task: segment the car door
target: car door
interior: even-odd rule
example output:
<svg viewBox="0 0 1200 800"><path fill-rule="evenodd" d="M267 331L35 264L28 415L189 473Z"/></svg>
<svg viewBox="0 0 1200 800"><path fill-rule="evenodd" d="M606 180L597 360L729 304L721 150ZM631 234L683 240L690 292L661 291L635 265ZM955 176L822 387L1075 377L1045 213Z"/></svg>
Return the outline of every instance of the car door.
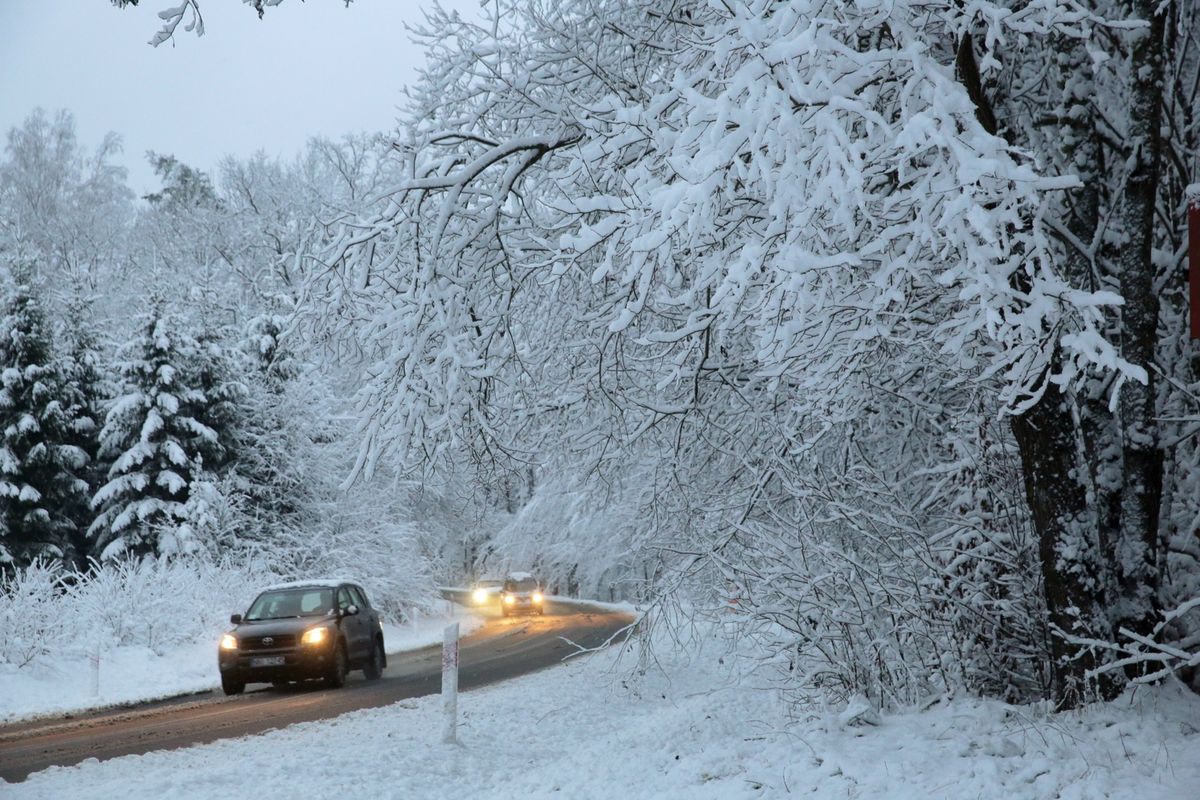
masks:
<svg viewBox="0 0 1200 800"><path fill-rule="evenodd" d="M356 605L347 585L343 585L338 588L337 597L337 602L343 634L346 638L348 654L351 663L360 663L367 653L364 640L364 626L365 618L360 608L360 613L353 615L346 614L349 606Z"/></svg>
<svg viewBox="0 0 1200 800"><path fill-rule="evenodd" d="M350 585L351 594L360 609L360 615L364 620L364 635L367 641L367 654L370 655L370 647L377 633L382 631L379 612L373 608L362 586Z"/></svg>

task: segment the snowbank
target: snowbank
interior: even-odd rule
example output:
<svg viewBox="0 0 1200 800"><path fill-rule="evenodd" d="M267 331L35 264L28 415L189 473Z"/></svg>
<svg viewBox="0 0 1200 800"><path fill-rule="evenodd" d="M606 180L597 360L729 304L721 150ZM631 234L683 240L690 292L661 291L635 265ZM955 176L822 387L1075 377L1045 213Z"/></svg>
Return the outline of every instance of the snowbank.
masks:
<svg viewBox="0 0 1200 800"><path fill-rule="evenodd" d="M43 798L225 798L231 787L256 800L294 798L298 775L311 796L409 797L708 798L725 800L780 797L1013 800L1126 798L1193 799L1200 784L1200 699L1175 686L1143 689L1116 702L1057 717L996 702L965 700L936 705L927 711L879 716L829 709L798 717L774 694L735 678L747 667L712 641L690 660L661 650L656 656L666 673L649 668L640 676L635 652L613 650L460 696L460 745L440 745L440 698L432 696L238 740L48 770L2 790L12 800Z"/></svg>
<svg viewBox="0 0 1200 800"><path fill-rule="evenodd" d="M0 664L0 722L9 722L49 715L79 712L214 690L220 685L216 662L216 638L172 647L161 655L144 646L122 646L101 651L99 695L92 695L92 670L89 657L78 655L52 662L40 661L19 669L9 664ZM386 650L390 654L441 643L443 630L451 617L440 615L420 618L415 624L399 626L386 624L384 630ZM460 622L460 635L465 636L485 623L485 619L460 613L454 620Z"/></svg>

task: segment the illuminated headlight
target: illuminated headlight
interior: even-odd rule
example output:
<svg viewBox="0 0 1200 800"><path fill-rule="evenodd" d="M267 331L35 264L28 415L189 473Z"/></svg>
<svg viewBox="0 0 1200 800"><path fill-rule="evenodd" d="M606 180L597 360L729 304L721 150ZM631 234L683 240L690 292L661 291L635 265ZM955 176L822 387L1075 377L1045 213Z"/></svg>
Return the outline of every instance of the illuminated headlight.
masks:
<svg viewBox="0 0 1200 800"><path fill-rule="evenodd" d="M541 592L536 592L532 594L532 601L539 604L543 602L543 596Z"/></svg>
<svg viewBox="0 0 1200 800"><path fill-rule="evenodd" d="M230 634L226 634L222 636L219 646L221 650L238 650L238 641L236 637Z"/></svg>
<svg viewBox="0 0 1200 800"><path fill-rule="evenodd" d="M472 594L473 600L476 604L482 604L486 602L487 598L487 592L481 588L476 588Z"/></svg>
<svg viewBox="0 0 1200 800"><path fill-rule="evenodd" d="M308 630L304 633L301 640L302 644L307 645L317 645L322 643L326 640L328 633L328 628L324 627L319 627Z"/></svg>
<svg viewBox="0 0 1200 800"><path fill-rule="evenodd" d="M507 604L513 604L515 601L515 597L509 594L504 596L504 602Z"/></svg>

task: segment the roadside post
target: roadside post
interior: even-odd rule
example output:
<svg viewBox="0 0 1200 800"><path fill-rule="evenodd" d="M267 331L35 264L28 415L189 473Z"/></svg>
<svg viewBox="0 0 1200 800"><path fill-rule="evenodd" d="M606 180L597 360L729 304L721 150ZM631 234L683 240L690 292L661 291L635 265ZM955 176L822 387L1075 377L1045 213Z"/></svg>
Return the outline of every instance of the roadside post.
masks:
<svg viewBox="0 0 1200 800"><path fill-rule="evenodd" d="M444 636L442 660L442 679L441 690L443 703L444 721L443 743L454 744L456 741L459 651L459 623L455 622L444 629Z"/></svg>
<svg viewBox="0 0 1200 800"><path fill-rule="evenodd" d="M95 698L99 696L100 665L101 657L101 641L97 636L92 651L89 655L89 659L91 668L91 697Z"/></svg>

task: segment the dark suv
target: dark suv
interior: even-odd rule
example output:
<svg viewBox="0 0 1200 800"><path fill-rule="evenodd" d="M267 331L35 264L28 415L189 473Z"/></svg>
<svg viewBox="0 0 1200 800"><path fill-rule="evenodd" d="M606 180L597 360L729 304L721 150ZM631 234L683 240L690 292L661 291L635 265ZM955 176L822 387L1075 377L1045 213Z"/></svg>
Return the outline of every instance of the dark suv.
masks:
<svg viewBox="0 0 1200 800"><path fill-rule="evenodd" d="M218 657L223 692L228 695L241 694L247 683L268 682L278 685L297 680L322 679L331 687L343 686L348 670L361 668L368 680L378 679L386 665L382 626L378 612L372 608L362 587L356 583L343 581L306 581L268 587L251 604L245 615L233 614L230 620L236 627L221 638Z"/></svg>

